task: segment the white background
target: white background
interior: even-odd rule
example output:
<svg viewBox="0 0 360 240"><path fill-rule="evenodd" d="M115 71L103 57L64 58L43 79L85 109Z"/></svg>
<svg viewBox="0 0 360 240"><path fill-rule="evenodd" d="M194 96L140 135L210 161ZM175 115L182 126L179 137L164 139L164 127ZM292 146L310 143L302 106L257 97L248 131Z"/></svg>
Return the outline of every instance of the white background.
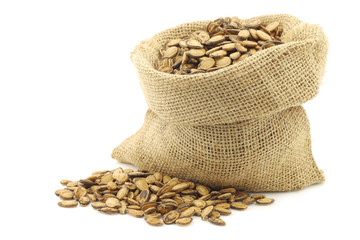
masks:
<svg viewBox="0 0 360 240"><path fill-rule="evenodd" d="M88 0L34 1L1 0L0 5L0 97L1 221L0 239L117 239L128 238L157 239L161 238L180 239L225 239L229 237L240 239L359 239L359 175L360 121L358 116L360 100L359 55L359 13L354 1L275 1L230 1L96 1ZM321 25L329 38L330 46L325 74L319 95L305 105L311 125L313 153L318 166L325 172L326 182L300 191L285 193L267 193L277 201L268 207L252 206L245 212L236 212L223 218L227 223L227 227L218 227L196 218L189 227L167 226L157 228L148 226L144 220L122 215L110 216L98 213L90 208L63 209L57 206L58 199L53 192L61 187L58 180L65 179L76 180L87 177L94 170L113 169L119 166L130 167L118 163L110 157L111 151L122 141L140 128L147 108L134 67L128 57L136 44L162 30L187 22L230 16L245 18L274 13L286 13L294 15L304 21Z"/></svg>

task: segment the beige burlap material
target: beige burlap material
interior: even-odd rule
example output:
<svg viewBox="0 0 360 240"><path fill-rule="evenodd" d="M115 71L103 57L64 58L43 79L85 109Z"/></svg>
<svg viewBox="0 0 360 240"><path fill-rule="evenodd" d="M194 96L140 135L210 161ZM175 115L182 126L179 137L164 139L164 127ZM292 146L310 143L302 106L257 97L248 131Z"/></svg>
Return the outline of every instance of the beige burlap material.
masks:
<svg viewBox="0 0 360 240"><path fill-rule="evenodd" d="M249 191L287 191L301 189L310 185L324 181L324 175L317 167L312 155L309 122L302 104L316 96L324 72L328 47L327 38L319 26L305 23L290 15L268 15L257 17L266 24L276 20L284 30L282 38L285 44L272 47L259 52L248 58L235 64L213 72L188 75L178 75L159 72L154 67L154 63L159 57L159 48L168 41L204 28L209 21L201 21L183 24L177 27L166 30L140 43L131 54L131 59L136 67L145 98L149 108L143 125L138 132L121 143L112 153L112 157L124 163L130 163L148 171L160 171L170 175L203 183L215 187L233 187Z"/></svg>

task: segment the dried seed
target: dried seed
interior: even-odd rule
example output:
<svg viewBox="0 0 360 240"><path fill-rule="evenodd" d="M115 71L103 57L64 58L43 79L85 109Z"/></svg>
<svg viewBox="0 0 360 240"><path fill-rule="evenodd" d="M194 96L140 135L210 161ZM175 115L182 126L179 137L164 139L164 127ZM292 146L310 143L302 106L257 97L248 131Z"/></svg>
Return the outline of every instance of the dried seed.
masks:
<svg viewBox="0 0 360 240"><path fill-rule="evenodd" d="M214 218L212 217L208 219L209 222L216 225L223 226L225 225L225 223L222 219L218 218Z"/></svg>
<svg viewBox="0 0 360 240"><path fill-rule="evenodd" d="M162 194L159 198L159 199L163 199L170 198L174 197L176 194L175 192L169 192Z"/></svg>
<svg viewBox="0 0 360 240"><path fill-rule="evenodd" d="M219 35L217 36L212 37L207 41L204 43L208 45L213 45L218 44L224 41L225 39L226 38L222 35Z"/></svg>
<svg viewBox="0 0 360 240"><path fill-rule="evenodd" d="M174 39L168 42L167 45L169 47L175 46L179 44L179 42L183 39L177 38L179 39Z"/></svg>
<svg viewBox="0 0 360 240"><path fill-rule="evenodd" d="M169 199L164 199L160 200L163 202L161 203L165 203L173 205L176 207L178 206L177 202L175 200L171 199L167 198Z"/></svg>
<svg viewBox="0 0 360 240"><path fill-rule="evenodd" d="M276 21L275 21L271 23L266 26L266 30L269 32L271 32L275 30L279 25L280 23Z"/></svg>
<svg viewBox="0 0 360 240"><path fill-rule="evenodd" d="M130 204L135 205L139 205L140 207L140 203L135 200L131 198L127 198L126 201Z"/></svg>
<svg viewBox="0 0 360 240"><path fill-rule="evenodd" d="M87 206L90 202L90 198L88 197L81 197L79 200L79 202L81 206Z"/></svg>
<svg viewBox="0 0 360 240"><path fill-rule="evenodd" d="M158 218L152 217L148 217L145 219L148 224L154 226L162 226L163 224L163 222Z"/></svg>
<svg viewBox="0 0 360 240"><path fill-rule="evenodd" d="M256 195L252 195L251 197L256 200L259 199L267 197L266 196L262 194L254 194Z"/></svg>
<svg viewBox="0 0 360 240"><path fill-rule="evenodd" d="M261 199L257 199L256 202L261 205L266 205L270 204L274 202L274 199L270 198L259 198Z"/></svg>
<svg viewBox="0 0 360 240"><path fill-rule="evenodd" d="M202 44L203 44L210 39L210 37L208 33L204 31L199 31L195 32L196 37L199 39Z"/></svg>
<svg viewBox="0 0 360 240"><path fill-rule="evenodd" d="M199 184L197 184L196 187L196 189L200 195L204 196L208 194L209 194L210 190L209 188L203 185Z"/></svg>
<svg viewBox="0 0 360 240"><path fill-rule="evenodd" d="M239 43L236 43L235 46L237 50L241 53L246 53L248 51L247 48L246 48Z"/></svg>
<svg viewBox="0 0 360 240"><path fill-rule="evenodd" d="M207 204L206 203L204 200L194 200L192 203L193 206L198 207L201 209L205 208Z"/></svg>
<svg viewBox="0 0 360 240"><path fill-rule="evenodd" d="M183 212L184 211L191 207L192 204L191 203L187 203L185 202L183 203L179 205L178 204L178 209Z"/></svg>
<svg viewBox="0 0 360 240"><path fill-rule="evenodd" d="M243 210L247 209L248 206L244 203L234 202L230 204L231 208L233 208L239 210Z"/></svg>
<svg viewBox="0 0 360 240"><path fill-rule="evenodd" d="M96 196L94 195L96 194L88 194L87 196L90 200L92 202L97 200Z"/></svg>
<svg viewBox="0 0 360 240"><path fill-rule="evenodd" d="M112 182L108 182L107 187L109 190L116 190L118 187L116 183L111 181Z"/></svg>
<svg viewBox="0 0 360 240"><path fill-rule="evenodd" d="M164 53L163 57L166 58L171 58L176 56L178 52L178 48L175 46L171 47L169 47Z"/></svg>
<svg viewBox="0 0 360 240"><path fill-rule="evenodd" d="M214 208L214 206L210 206L206 207L206 208L202 210L201 216L202 220L204 220L208 219L209 215L210 215Z"/></svg>
<svg viewBox="0 0 360 240"><path fill-rule="evenodd" d="M141 192L139 196L139 203L142 204L148 200L150 196L150 191L147 189L146 189L142 191Z"/></svg>
<svg viewBox="0 0 360 240"><path fill-rule="evenodd" d="M266 40L270 40L272 39L270 35L266 33L261 30L257 30L256 32L258 37L263 40L268 41Z"/></svg>
<svg viewBox="0 0 360 240"><path fill-rule="evenodd" d="M172 199L179 205L184 203L184 201L181 196L174 196Z"/></svg>
<svg viewBox="0 0 360 240"><path fill-rule="evenodd" d="M225 193L229 193L236 194L237 190L234 188L225 188L220 190L219 189L219 193L224 194Z"/></svg>
<svg viewBox="0 0 360 240"><path fill-rule="evenodd" d="M255 28L259 26L260 26L261 22L262 21L258 19L254 19L256 20L253 20L249 22L248 21L247 27Z"/></svg>
<svg viewBox="0 0 360 240"><path fill-rule="evenodd" d="M55 191L55 195L58 196L62 194L62 193L67 191L72 192L70 190L64 189L59 189Z"/></svg>
<svg viewBox="0 0 360 240"><path fill-rule="evenodd" d="M151 207L147 209L143 212L147 215L155 212L156 212L157 208L155 207Z"/></svg>
<svg viewBox="0 0 360 240"><path fill-rule="evenodd" d="M157 208L157 212L162 213L160 214L165 214L175 209L176 207L176 205L174 205L167 203L169 204L165 203L162 203L158 205Z"/></svg>
<svg viewBox="0 0 360 240"><path fill-rule="evenodd" d="M194 208L195 212L194 215L197 216L201 216L202 211L201 210L199 207L191 207Z"/></svg>
<svg viewBox="0 0 360 240"><path fill-rule="evenodd" d="M204 200L205 201L209 200L212 196L211 194L207 194L199 198L199 200Z"/></svg>
<svg viewBox="0 0 360 240"><path fill-rule="evenodd" d="M109 174L105 174L101 179L100 184L106 184L111 181L113 180L113 176L112 173L107 173Z"/></svg>
<svg viewBox="0 0 360 240"><path fill-rule="evenodd" d="M107 207L116 208L120 207L120 203L119 199L115 198L108 198L105 203L105 204Z"/></svg>
<svg viewBox="0 0 360 240"><path fill-rule="evenodd" d="M160 189L161 188L155 185L150 185L150 189L153 193L157 193Z"/></svg>
<svg viewBox="0 0 360 240"><path fill-rule="evenodd" d="M92 172L92 175L99 175L97 174L102 175L106 173L110 171L108 170L102 170L100 171L96 171Z"/></svg>
<svg viewBox="0 0 360 240"><path fill-rule="evenodd" d="M249 29L250 35L253 39L258 40L259 38L255 29Z"/></svg>
<svg viewBox="0 0 360 240"><path fill-rule="evenodd" d="M255 201L256 200L250 197L249 197L243 200L243 202L244 204L249 205L254 203Z"/></svg>
<svg viewBox="0 0 360 240"><path fill-rule="evenodd" d="M246 47L256 47L257 46L257 42L253 41L245 40L246 41L242 41L242 44Z"/></svg>
<svg viewBox="0 0 360 240"><path fill-rule="evenodd" d="M70 180L69 180L63 179L65 180L61 180L60 183L61 185L65 185L65 186L70 182L72 181Z"/></svg>
<svg viewBox="0 0 360 240"><path fill-rule="evenodd" d="M182 198L185 203L189 203L193 202L193 199L194 201L196 197L192 195L186 195L182 197Z"/></svg>
<svg viewBox="0 0 360 240"><path fill-rule="evenodd" d="M91 187L92 186L96 185L96 183L91 180L87 179L81 179L80 182L83 187L87 189Z"/></svg>
<svg viewBox="0 0 360 240"><path fill-rule="evenodd" d="M156 202L158 198L158 196L154 194L151 194L148 200L150 202Z"/></svg>
<svg viewBox="0 0 360 240"><path fill-rule="evenodd" d="M230 54L229 57L234 60L238 59L240 56L241 55L240 52L234 52Z"/></svg>
<svg viewBox="0 0 360 240"><path fill-rule="evenodd" d="M232 42L236 43L240 43L241 41L241 40L240 36L236 35L230 35L229 38Z"/></svg>
<svg viewBox="0 0 360 240"><path fill-rule="evenodd" d="M187 209L186 210L181 212L180 218L190 217L194 215L195 213L195 209L192 207L191 207Z"/></svg>
<svg viewBox="0 0 360 240"><path fill-rule="evenodd" d="M120 200L120 205L119 209L118 209L120 214L126 214L127 205L126 201L122 200L121 202Z"/></svg>
<svg viewBox="0 0 360 240"><path fill-rule="evenodd" d="M134 172L134 170L132 169L126 169L125 168L124 173L129 173L127 174Z"/></svg>
<svg viewBox="0 0 360 240"><path fill-rule="evenodd" d="M91 204L93 208L98 209L105 207L107 205L103 202L94 202Z"/></svg>
<svg viewBox="0 0 360 240"><path fill-rule="evenodd" d="M78 202L69 200L66 200L58 202L58 205L61 207L67 208L76 207L78 204Z"/></svg>
<svg viewBox="0 0 360 240"><path fill-rule="evenodd" d="M216 207L225 208L227 209L230 208L230 204L225 202L226 203L219 203L215 205Z"/></svg>
<svg viewBox="0 0 360 240"><path fill-rule="evenodd" d="M167 175L165 175L164 177L163 175L163 180L162 180L164 184L165 184L171 180L171 177Z"/></svg>
<svg viewBox="0 0 360 240"><path fill-rule="evenodd" d="M230 215L231 213L231 211L229 209L223 208L216 206L214 207L214 211L216 211L220 213L222 215Z"/></svg>
<svg viewBox="0 0 360 240"><path fill-rule="evenodd" d="M188 188L190 184L187 182L183 182L185 183L180 183L174 186L171 191L176 192L180 192Z"/></svg>
<svg viewBox="0 0 360 240"><path fill-rule="evenodd" d="M141 191L150 189L149 188L149 185L147 183L145 179L141 178L142 179L138 179L135 183L136 187Z"/></svg>
<svg viewBox="0 0 360 240"><path fill-rule="evenodd" d="M128 204L127 209L130 209L141 210L141 207L137 205L129 205Z"/></svg>
<svg viewBox="0 0 360 240"><path fill-rule="evenodd" d="M120 173L116 175L115 174L115 179L120 185L126 182L127 181L129 177L127 173L123 172L124 173Z"/></svg>
<svg viewBox="0 0 360 240"><path fill-rule="evenodd" d="M180 193L183 195L195 195L197 192L197 190L191 189L188 189L184 190Z"/></svg>
<svg viewBox="0 0 360 240"><path fill-rule="evenodd" d="M87 190L83 187L77 187L74 192L75 197L79 199L80 198L86 196L87 192Z"/></svg>
<svg viewBox="0 0 360 240"><path fill-rule="evenodd" d="M150 218L148 217L161 218L162 215L159 213L156 212L149 214L145 216L145 219Z"/></svg>
<svg viewBox="0 0 360 240"><path fill-rule="evenodd" d="M159 189L157 193L157 196L160 196L172 190L173 186L165 185Z"/></svg>
<svg viewBox="0 0 360 240"><path fill-rule="evenodd" d="M186 41L187 46L191 48L194 48L199 49L203 48L203 46L198 40L192 39L190 39Z"/></svg>
<svg viewBox="0 0 360 240"><path fill-rule="evenodd" d="M154 173L153 176L154 176L156 181L162 181L163 176L162 173L158 172Z"/></svg>
<svg viewBox="0 0 360 240"><path fill-rule="evenodd" d="M155 183L156 179L154 175L148 175L150 176L146 177L146 181L148 184L152 184ZM180 62L181 64L181 59Z"/></svg>
<svg viewBox="0 0 360 240"><path fill-rule="evenodd" d="M250 55L248 54L244 54L240 56L238 60L237 58L237 60L241 61L245 59Z"/></svg>
<svg viewBox="0 0 360 240"><path fill-rule="evenodd" d="M188 48L187 43L186 45L186 41L182 40L179 42L179 46L183 49Z"/></svg>
<svg viewBox="0 0 360 240"><path fill-rule="evenodd" d="M154 202L146 202L145 204L144 202L141 206L141 209L144 211L149 208L156 207L157 207L158 203Z"/></svg>
<svg viewBox="0 0 360 240"><path fill-rule="evenodd" d="M186 218L181 218L176 220L175 222L177 225L184 226L188 225L192 222L192 218L190 217L184 217Z"/></svg>
<svg viewBox="0 0 360 240"><path fill-rule="evenodd" d="M210 218L217 218L221 216L221 214L219 212L215 211L213 211L210 216Z"/></svg>
<svg viewBox="0 0 360 240"><path fill-rule="evenodd" d="M238 34L238 36L241 38L239 39L245 40L243 39L248 39L250 35L250 34L249 30L240 30Z"/></svg>
<svg viewBox="0 0 360 240"><path fill-rule="evenodd" d="M220 199L228 199L233 195L230 193L225 193L223 194L218 196L217 198Z"/></svg>
<svg viewBox="0 0 360 240"><path fill-rule="evenodd" d="M67 191L63 191L59 196L62 200L68 200L73 199L74 193L72 191L66 190Z"/></svg>
<svg viewBox="0 0 360 240"><path fill-rule="evenodd" d="M119 213L119 210L115 208L105 207L101 208L100 207L99 211L106 214L115 214Z"/></svg>
<svg viewBox="0 0 360 240"><path fill-rule="evenodd" d="M72 187L77 187L78 183L77 181L70 181L72 182L68 182L66 186L69 188Z"/></svg>
<svg viewBox="0 0 360 240"><path fill-rule="evenodd" d="M179 218L180 214L180 212L176 210L172 210L174 211L171 211L167 213L163 216L163 220L165 224L169 224L173 223Z"/></svg>
<svg viewBox="0 0 360 240"><path fill-rule="evenodd" d="M206 52L204 49L192 49L188 51L188 55L192 57L195 57L196 58L204 56Z"/></svg>
<svg viewBox="0 0 360 240"><path fill-rule="evenodd" d="M229 44L222 45L222 49L228 52L229 51L234 51L235 49L235 43L227 43Z"/></svg>
<svg viewBox="0 0 360 240"><path fill-rule="evenodd" d="M122 187L118 192L116 196L119 200L123 199L128 193L129 192L129 188L127 187Z"/></svg>
<svg viewBox="0 0 360 240"><path fill-rule="evenodd" d="M227 52L224 50L220 50L216 51L212 53L211 52L209 56L212 58L216 59L221 58L227 55Z"/></svg>
<svg viewBox="0 0 360 240"><path fill-rule="evenodd" d="M222 46L218 46L218 47L211 48L210 50L206 51L206 55L210 55L212 53L222 49Z"/></svg>
<svg viewBox="0 0 360 240"><path fill-rule="evenodd" d="M130 209L128 209L127 212L131 215L135 217L139 218L144 216L144 212L140 210Z"/></svg>
<svg viewBox="0 0 360 240"><path fill-rule="evenodd" d="M227 57L223 57L221 58L216 60L216 67L225 67L231 64L232 62L231 58Z"/></svg>

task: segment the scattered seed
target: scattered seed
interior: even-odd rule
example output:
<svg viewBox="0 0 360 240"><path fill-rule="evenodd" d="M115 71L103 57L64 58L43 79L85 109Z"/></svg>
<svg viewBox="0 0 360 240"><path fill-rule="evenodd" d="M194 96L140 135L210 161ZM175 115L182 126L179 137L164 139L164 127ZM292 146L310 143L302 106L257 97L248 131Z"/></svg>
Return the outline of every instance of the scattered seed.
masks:
<svg viewBox="0 0 360 240"><path fill-rule="evenodd" d="M222 215L227 215L231 214L230 209L245 210L248 204L256 202L261 205L266 205L272 203L275 199L269 198L262 194L257 194L251 195L243 191L238 191L233 188L226 188L216 191L204 185L185 180L170 177L159 172L153 174L145 171L135 171L127 169L118 168L112 171L97 171L89 177L78 181L62 180L61 183L66 185L66 189L59 189L54 193L64 201L59 201L58 205L66 208L75 207L79 204L86 207L90 203L93 208L105 214L129 214L138 218L144 217L148 224L154 226L158 226L175 223L182 226L189 225L193 216L201 216L202 220L206 220L216 225L225 225L225 222L219 218ZM195 42L190 43L195 46ZM205 57L201 61L209 58Z"/></svg>

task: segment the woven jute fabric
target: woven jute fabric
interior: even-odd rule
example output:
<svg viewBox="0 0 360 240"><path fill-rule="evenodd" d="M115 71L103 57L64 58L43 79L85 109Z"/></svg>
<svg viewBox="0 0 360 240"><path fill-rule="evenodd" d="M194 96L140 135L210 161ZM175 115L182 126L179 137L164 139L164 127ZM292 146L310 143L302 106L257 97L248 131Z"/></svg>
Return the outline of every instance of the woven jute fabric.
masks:
<svg viewBox="0 0 360 240"><path fill-rule="evenodd" d="M160 171L172 176L187 179L217 187L233 187L249 191L287 191L301 189L310 185L324 181L324 175L318 168L312 156L309 121L301 105L317 95L325 67L328 44L326 36L318 25L307 24L290 15L268 15L257 17L266 24L276 20L284 30L282 37L285 44L272 47L259 52L248 58L235 64L213 72L188 75L179 75L163 73L154 69L154 63L159 57L159 48L168 41L204 28L209 21L200 21L184 24L161 32L139 44L131 54L131 59L136 67L145 98L149 108L143 125L135 134L124 141L113 150L112 157L121 162L133 164L142 169L152 171Z"/></svg>

